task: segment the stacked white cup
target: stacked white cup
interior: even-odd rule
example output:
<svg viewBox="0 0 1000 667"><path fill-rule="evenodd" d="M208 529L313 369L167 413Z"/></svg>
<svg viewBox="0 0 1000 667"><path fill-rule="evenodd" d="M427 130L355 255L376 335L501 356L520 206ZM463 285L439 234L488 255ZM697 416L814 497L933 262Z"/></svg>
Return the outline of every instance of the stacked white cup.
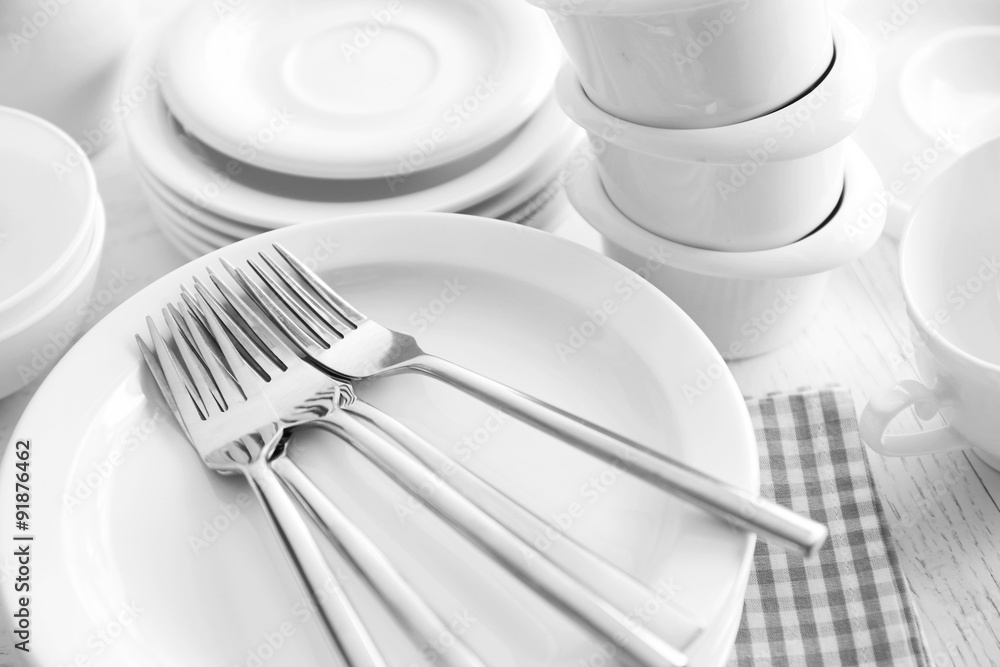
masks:
<svg viewBox="0 0 1000 667"><path fill-rule="evenodd" d="M547 11L572 61L561 73L556 92L563 110L589 133L592 159L569 187L570 198L586 220L602 234L606 253L642 274L686 309L727 358L744 358L772 350L787 341L807 323L823 295L833 255L824 251L831 243L839 249L838 265L855 259L871 247L882 231L886 211L868 207L882 186L867 159L849 141L875 93L875 63L862 36L848 21L830 14L823 0L528 0ZM821 234L828 242L818 243L811 237ZM753 324L766 316L771 325Z"/></svg>

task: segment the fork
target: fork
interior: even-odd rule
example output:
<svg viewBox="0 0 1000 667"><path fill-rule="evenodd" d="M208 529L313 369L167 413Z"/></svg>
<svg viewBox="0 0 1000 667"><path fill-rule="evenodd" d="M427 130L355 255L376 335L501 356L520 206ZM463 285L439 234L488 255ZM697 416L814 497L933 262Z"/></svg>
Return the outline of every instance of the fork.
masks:
<svg viewBox="0 0 1000 667"><path fill-rule="evenodd" d="M620 646L633 665L686 665L686 658L670 641L631 619L628 612L655 597L645 586L568 539L553 543L552 553L542 553L531 545L532 536L548 525L457 464L398 421L358 399L342 384L299 358L230 287L209 270L212 281L234 312L232 317L196 278L194 287L265 386L278 411L283 413L291 406L310 402L308 397L341 388L341 409L328 412L325 400L310 414L315 424L335 432L505 568L592 632ZM322 517L329 501L288 458L271 463L280 476L298 492L314 516ZM672 626L668 634L687 646L703 628L665 601L663 623ZM452 486L453 479L461 484L469 499ZM429 496L424 489L435 489ZM445 481L437 471L449 477Z"/></svg>
<svg viewBox="0 0 1000 667"><path fill-rule="evenodd" d="M298 280L264 252L258 254L273 276L251 259L246 263L275 297L271 297L244 272L223 259L224 267L284 335L295 343L297 354L341 381L355 383L402 372L415 372L435 378L464 391L608 463L621 464L634 475L744 529L752 531L792 551L813 557L824 543L829 532L825 526L708 475L670 457L527 394L424 351L413 336L388 329L363 315L285 248L275 243L274 248L297 276Z"/></svg>
<svg viewBox="0 0 1000 667"><path fill-rule="evenodd" d="M267 463L267 459L284 444L285 431L276 420L260 420L257 415L270 413L264 396L221 381L220 369L211 367L210 357L195 351L207 345L190 321L172 305L161 312L180 354L180 360L170 348L151 317L146 317L155 355L138 334L136 340L143 358L171 411L207 467L223 474L242 474L251 486L309 598L315 607L336 652L351 667L387 667L364 625L325 561L294 501Z"/></svg>
<svg viewBox="0 0 1000 667"><path fill-rule="evenodd" d="M206 385L216 400L230 407L249 403L247 410L230 415L246 424L276 424L285 431L297 425L309 422L335 411L342 400L352 400L350 389L343 384L327 381L321 386L302 388L277 380L268 386L273 378L292 379L271 367L271 375L254 373L261 367L252 363L248 348L252 349L249 339L238 336L233 324L219 303L196 281L197 297L182 288L182 297L187 307L183 314L175 307L169 307L181 351L206 372ZM319 490L287 455L289 438L285 438L279 446L265 450L260 460L261 468L280 469L285 477L296 482L290 485L312 518L348 561L363 577L415 642L432 645L433 640L448 636L453 640L444 651L434 649L445 665L452 667L483 667L482 662L465 644L451 633L445 621L436 615L389 562L376 545L331 502ZM156 362L140 339L140 347L148 364Z"/></svg>

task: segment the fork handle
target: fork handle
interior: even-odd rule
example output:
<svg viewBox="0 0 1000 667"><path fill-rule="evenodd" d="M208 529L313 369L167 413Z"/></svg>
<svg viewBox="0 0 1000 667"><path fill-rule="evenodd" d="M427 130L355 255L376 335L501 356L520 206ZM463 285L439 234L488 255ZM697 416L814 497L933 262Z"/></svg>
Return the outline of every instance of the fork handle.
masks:
<svg viewBox="0 0 1000 667"><path fill-rule="evenodd" d="M630 664L644 667L683 666L687 664L686 656L632 617L600 597L549 559L546 554L519 538L448 485L416 458L391 442L363 422L339 410L329 416L313 423L335 432L502 566L558 608L605 641L612 642Z"/></svg>
<svg viewBox="0 0 1000 667"><path fill-rule="evenodd" d="M825 542L828 532L825 526L713 477L536 398L434 355L424 354L406 363L403 368L433 377L466 392L495 407L596 457L611 463L621 464L632 474L742 528L753 532L790 550L809 556L815 555Z"/></svg>
<svg viewBox="0 0 1000 667"><path fill-rule="evenodd" d="M262 459L242 468L247 480L261 504L269 521L329 635L344 661L351 667L388 667L360 618L327 564L292 496L266 462Z"/></svg>
<svg viewBox="0 0 1000 667"><path fill-rule="evenodd" d="M691 612L678 608L672 602L673 582L661 582L659 590L655 591L550 525L531 511L448 456L394 417L359 399L341 409L372 424L431 470L436 472L442 480L526 543L544 546L547 557L615 607L626 612L633 612L651 601L657 601L658 612L646 621L650 628L674 647L684 651L703 631L706 623Z"/></svg>
<svg viewBox="0 0 1000 667"><path fill-rule="evenodd" d="M296 463L286 456L281 455L271 460L271 466L282 480L292 488L313 519L351 564L365 579L417 644L447 645L447 649L435 649L443 664L453 667L485 667L480 660L449 628L391 564L381 550L315 485ZM450 643L444 644L444 639L452 639Z"/></svg>

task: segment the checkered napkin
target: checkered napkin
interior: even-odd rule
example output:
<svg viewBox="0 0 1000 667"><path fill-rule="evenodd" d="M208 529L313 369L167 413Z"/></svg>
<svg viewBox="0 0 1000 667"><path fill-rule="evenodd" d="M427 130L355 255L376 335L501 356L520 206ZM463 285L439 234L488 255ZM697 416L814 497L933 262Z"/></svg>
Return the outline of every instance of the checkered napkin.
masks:
<svg viewBox="0 0 1000 667"><path fill-rule="evenodd" d="M835 389L747 400L760 449L761 494L829 526L831 536L817 558L807 561L758 542L747 592L744 615L729 667L800 665L930 665L906 579L903 575L860 439L853 402L847 389Z"/></svg>

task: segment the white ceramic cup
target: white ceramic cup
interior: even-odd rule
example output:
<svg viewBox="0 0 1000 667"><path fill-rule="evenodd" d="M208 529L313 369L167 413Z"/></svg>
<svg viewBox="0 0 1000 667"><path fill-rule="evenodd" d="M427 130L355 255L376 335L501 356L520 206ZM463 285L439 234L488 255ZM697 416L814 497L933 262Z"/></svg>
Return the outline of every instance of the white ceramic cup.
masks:
<svg viewBox="0 0 1000 667"><path fill-rule="evenodd" d="M812 92L782 110L738 125L709 129L677 130L651 128L623 121L599 109L588 97L571 67L564 67L557 84L558 101L570 117L587 130L607 194L624 214L651 233L685 245L707 249L739 252L774 249L795 242L819 226L833 211L843 186L843 141L855 130L874 97L876 73L873 57L862 35L844 19L837 19L834 31L838 54L833 68Z"/></svg>
<svg viewBox="0 0 1000 667"><path fill-rule="evenodd" d="M675 128L717 127L746 121L782 107L811 88L829 67L834 53L827 0L528 0L547 11L589 95L598 106L617 117L650 127Z"/></svg>
<svg viewBox="0 0 1000 667"><path fill-rule="evenodd" d="M920 381L907 380L872 397L861 417L861 433L869 447L886 456L917 455L972 447L985 462L1000 470L1000 253L1000 137L961 158L927 189L914 209L910 224L901 242L901 279L913 336L904 346L913 349ZM895 417L912 406L924 421L940 413L949 425L911 434L886 434L886 430Z"/></svg>
<svg viewBox="0 0 1000 667"><path fill-rule="evenodd" d="M663 239L634 224L615 207L602 188L597 170L592 163L576 174L567 187L570 199L580 215L601 235L605 253L660 289L690 315L726 359L739 359L759 355L778 348L800 332L814 318L825 292L831 271L863 255L878 239L884 226L886 210L876 199L883 185L871 161L854 143L849 141L842 202L833 216L810 236L794 244L773 250L738 253L714 251L689 247Z"/></svg>

